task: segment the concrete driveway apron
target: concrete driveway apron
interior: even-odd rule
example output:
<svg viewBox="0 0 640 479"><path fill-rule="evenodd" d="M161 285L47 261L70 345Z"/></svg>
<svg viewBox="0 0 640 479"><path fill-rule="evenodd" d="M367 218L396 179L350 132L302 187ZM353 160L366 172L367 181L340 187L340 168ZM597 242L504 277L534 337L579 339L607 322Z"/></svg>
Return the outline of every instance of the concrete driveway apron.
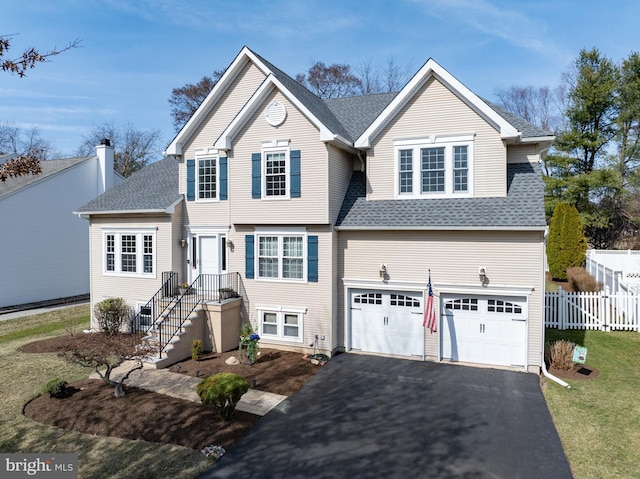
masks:
<svg viewBox="0 0 640 479"><path fill-rule="evenodd" d="M202 478L502 478L560 479L573 477L539 386L539 378L532 374L343 353L334 358L299 392L262 418L252 430L203 474Z"/></svg>

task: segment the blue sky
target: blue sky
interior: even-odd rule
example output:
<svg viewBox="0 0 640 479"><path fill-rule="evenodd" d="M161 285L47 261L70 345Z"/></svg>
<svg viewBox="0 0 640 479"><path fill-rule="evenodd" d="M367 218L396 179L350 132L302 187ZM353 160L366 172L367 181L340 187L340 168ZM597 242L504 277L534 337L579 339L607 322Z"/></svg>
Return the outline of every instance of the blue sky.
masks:
<svg viewBox="0 0 640 479"><path fill-rule="evenodd" d="M305 71L314 62L360 64L366 61L383 66L391 56L401 66L409 65L414 73L430 56L477 94L494 100L494 88L512 85L557 86L581 48L597 47L616 62L640 47L640 1L592 1L534 0L528 1L486 0L259 0L255 1L227 0L0 0L0 35L17 34L11 39L13 58L32 45L41 51L63 46L80 37L83 45L34 68L25 79L0 72L0 123L10 123L25 129L36 127L64 157L72 155L93 126L109 121L118 124L130 123L137 129L160 129L164 148L174 135L168 102L171 90L227 67L244 44L290 75Z"/></svg>

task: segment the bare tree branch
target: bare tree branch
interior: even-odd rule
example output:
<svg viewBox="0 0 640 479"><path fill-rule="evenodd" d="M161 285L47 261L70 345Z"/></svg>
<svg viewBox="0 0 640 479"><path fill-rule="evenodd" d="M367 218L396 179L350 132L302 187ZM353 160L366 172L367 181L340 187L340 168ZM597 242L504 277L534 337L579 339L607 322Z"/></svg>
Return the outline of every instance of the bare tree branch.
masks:
<svg viewBox="0 0 640 479"><path fill-rule="evenodd" d="M21 56L11 59L1 59L7 55L10 45L10 40L13 35L0 36L0 68L4 71L12 74L16 74L20 77L26 76L26 71L35 67L38 63L47 62L52 57L71 49L81 47L81 39L76 39L69 43L66 47L59 49L55 47L51 50L44 53L41 53L33 47L29 48L23 52Z"/></svg>

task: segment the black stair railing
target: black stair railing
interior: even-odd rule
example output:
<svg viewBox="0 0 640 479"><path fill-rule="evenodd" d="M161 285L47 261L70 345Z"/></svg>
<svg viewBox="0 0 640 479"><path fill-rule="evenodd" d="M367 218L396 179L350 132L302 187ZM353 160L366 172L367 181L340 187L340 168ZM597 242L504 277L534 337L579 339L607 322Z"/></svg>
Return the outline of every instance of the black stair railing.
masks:
<svg viewBox="0 0 640 479"><path fill-rule="evenodd" d="M172 272L162 272L162 286L146 304L140 307L133 319L132 330L147 332L154 327L156 322L170 305L171 298L177 296L178 286L178 273Z"/></svg>
<svg viewBox="0 0 640 479"><path fill-rule="evenodd" d="M197 277L186 290L175 299L156 323L158 339L158 350L160 358L167 347L172 338L179 333L188 317L201 302L212 301L221 301L235 297L240 297L241 282L239 273L226 273L217 275L213 274L204 274Z"/></svg>

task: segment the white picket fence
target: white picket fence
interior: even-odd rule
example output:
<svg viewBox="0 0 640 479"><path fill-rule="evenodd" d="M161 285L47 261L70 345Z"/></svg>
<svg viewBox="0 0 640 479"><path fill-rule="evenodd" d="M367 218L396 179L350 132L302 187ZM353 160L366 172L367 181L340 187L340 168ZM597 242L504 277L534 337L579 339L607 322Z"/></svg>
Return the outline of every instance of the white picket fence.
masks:
<svg viewBox="0 0 640 479"><path fill-rule="evenodd" d="M580 329L610 331L617 330L640 331L640 296L628 293L618 293L610 294L607 287L606 291L592 293L578 292L566 292L561 289L557 292L545 292L545 325L552 328L565 329Z"/></svg>

